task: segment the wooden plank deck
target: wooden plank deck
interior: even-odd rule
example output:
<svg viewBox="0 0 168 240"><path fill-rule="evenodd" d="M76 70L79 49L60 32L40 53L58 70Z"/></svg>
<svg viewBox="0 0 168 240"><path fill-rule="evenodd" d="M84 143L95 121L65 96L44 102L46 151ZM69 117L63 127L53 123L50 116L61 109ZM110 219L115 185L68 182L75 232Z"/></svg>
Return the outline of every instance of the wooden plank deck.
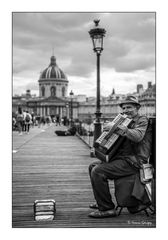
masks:
<svg viewBox="0 0 168 240"><path fill-rule="evenodd" d="M57 137L54 132L56 129L55 125L50 127L32 128L29 135L18 136L17 132L13 132L13 146L12 183L12 227L17 228L103 228L126 227L156 227L155 216L151 216L147 217L144 213L141 213L134 215L129 214L126 209L119 217L114 218L98 219L92 219L88 217L88 213L91 211L87 206L94 201L88 173L88 165L96 159L90 158L89 149L77 136ZM56 218L52 221L39 222L34 221L33 208L33 202L38 199L54 199L56 202ZM113 195L113 184L111 181L111 190Z"/></svg>

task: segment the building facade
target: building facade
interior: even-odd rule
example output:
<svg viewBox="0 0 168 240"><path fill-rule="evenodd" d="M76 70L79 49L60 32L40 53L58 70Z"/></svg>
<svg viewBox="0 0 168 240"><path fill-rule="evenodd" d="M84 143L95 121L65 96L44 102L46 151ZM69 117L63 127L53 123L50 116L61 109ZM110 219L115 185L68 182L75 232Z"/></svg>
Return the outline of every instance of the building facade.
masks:
<svg viewBox="0 0 168 240"><path fill-rule="evenodd" d="M68 80L66 76L62 70L57 65L55 56L51 56L49 66L41 72L38 82L39 86L39 97L33 98L29 97L25 97L19 98L13 97L13 111L17 111L18 105L21 105L23 109L28 110L30 111L28 112L32 112L37 116L51 116L51 118L57 117L61 118L60 119L65 117L69 118L71 115L71 111L73 111L73 117L77 118L77 110L78 104L74 100L67 96L68 94ZM27 94L31 95L30 94L30 90L27 90Z"/></svg>
<svg viewBox="0 0 168 240"><path fill-rule="evenodd" d="M68 85L69 81L63 71L57 65L55 56L51 56L49 66L42 71L39 78L38 82L39 88L39 97L32 97L30 90L27 90L26 94L18 97L13 97L12 102L12 111L15 112L17 111L19 105L21 105L23 109L27 110L32 113L36 116L51 116L51 118L59 117L60 119L65 117L69 119L77 119L81 121L88 119L95 120L96 102L96 97L86 97L86 95L68 95ZM137 91L132 94L139 98L141 105L140 112L150 117L155 117L156 111L156 86L151 84L151 82L148 82L148 86L146 90L143 90L143 85L139 84L137 86ZM126 96L122 94L116 94L114 88L111 94L107 97L101 97L101 105L102 119L110 119L115 117L121 110L119 104Z"/></svg>
<svg viewBox="0 0 168 240"><path fill-rule="evenodd" d="M148 82L148 86L146 90L143 90L143 86L141 85L137 86L137 92L130 94L137 97L141 105L140 112L140 114L145 115L149 117L156 117L156 84L152 85L151 82ZM105 119L110 119L115 117L115 116L121 112L121 107L120 109L119 104L126 96L127 95L119 94L115 94L114 88L110 96L106 97L101 97L101 110L102 116L100 117L104 120ZM87 101L87 99L84 101L79 103L78 118L83 122L86 118L90 118L94 119L95 118L95 114L96 98Z"/></svg>

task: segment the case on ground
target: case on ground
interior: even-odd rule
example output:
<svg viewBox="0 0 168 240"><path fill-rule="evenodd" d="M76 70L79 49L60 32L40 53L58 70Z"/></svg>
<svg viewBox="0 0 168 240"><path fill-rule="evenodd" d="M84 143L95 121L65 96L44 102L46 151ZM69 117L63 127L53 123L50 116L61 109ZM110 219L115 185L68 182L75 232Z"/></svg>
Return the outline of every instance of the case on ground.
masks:
<svg viewBox="0 0 168 240"><path fill-rule="evenodd" d="M47 200L36 200L34 203L34 220L37 221L47 221L54 220L56 209L55 201L51 199Z"/></svg>

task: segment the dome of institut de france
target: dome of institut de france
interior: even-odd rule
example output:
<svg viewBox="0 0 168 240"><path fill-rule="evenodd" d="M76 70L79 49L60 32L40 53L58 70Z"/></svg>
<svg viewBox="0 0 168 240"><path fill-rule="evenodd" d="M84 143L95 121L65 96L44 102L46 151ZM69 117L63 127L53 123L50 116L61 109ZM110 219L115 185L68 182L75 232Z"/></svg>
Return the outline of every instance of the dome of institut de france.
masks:
<svg viewBox="0 0 168 240"><path fill-rule="evenodd" d="M49 96L56 97L66 97L67 94L68 80L66 76L63 71L59 68L56 62L56 58L55 56L51 56L49 66L42 71L40 75L39 82L39 93L40 97L51 97Z"/></svg>
<svg viewBox="0 0 168 240"><path fill-rule="evenodd" d="M67 80L67 78L63 71L60 69L56 63L56 59L55 56L51 56L51 60L50 64L41 74L40 78L43 79L57 79L62 80L60 79Z"/></svg>

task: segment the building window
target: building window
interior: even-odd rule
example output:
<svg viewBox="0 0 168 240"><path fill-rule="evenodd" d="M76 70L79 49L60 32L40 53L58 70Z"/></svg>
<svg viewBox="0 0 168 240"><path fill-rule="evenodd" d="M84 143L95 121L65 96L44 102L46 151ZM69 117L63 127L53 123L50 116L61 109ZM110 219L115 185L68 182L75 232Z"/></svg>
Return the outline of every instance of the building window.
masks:
<svg viewBox="0 0 168 240"><path fill-rule="evenodd" d="M65 97L65 87L62 87L62 97Z"/></svg>
<svg viewBox="0 0 168 240"><path fill-rule="evenodd" d="M43 98L45 95L45 88L44 85L41 89L42 95Z"/></svg>
<svg viewBox="0 0 168 240"><path fill-rule="evenodd" d="M53 85L50 90L51 91L51 95L52 97L56 96L56 89Z"/></svg>

